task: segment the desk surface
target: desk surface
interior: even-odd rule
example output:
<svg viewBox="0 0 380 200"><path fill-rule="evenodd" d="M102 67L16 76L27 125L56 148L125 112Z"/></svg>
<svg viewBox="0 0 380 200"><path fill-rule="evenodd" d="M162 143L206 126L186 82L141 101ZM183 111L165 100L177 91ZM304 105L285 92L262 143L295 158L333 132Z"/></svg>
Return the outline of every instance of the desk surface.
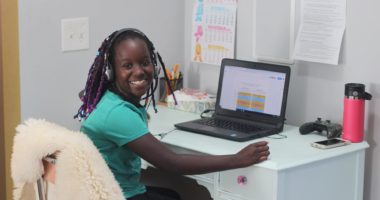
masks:
<svg viewBox="0 0 380 200"><path fill-rule="evenodd" d="M268 137L253 140L245 142L237 142L189 132L175 129L173 124L199 118L199 114L192 113L170 109L163 106L158 106L158 114L150 110L151 119L149 123L149 129L153 135L162 134L165 136L160 139L164 143L197 152L214 155L232 154L237 152L250 143L263 140L268 142L271 154L267 161L257 164L256 167L261 167L276 170L281 170L330 158L362 150L368 147L367 142L355 143L341 147L323 150L311 147L309 143L325 139L325 137L316 134L300 135L297 127L288 125L285 125L284 131L280 134L287 136L283 139L275 139ZM272 136L276 137L277 135Z"/></svg>

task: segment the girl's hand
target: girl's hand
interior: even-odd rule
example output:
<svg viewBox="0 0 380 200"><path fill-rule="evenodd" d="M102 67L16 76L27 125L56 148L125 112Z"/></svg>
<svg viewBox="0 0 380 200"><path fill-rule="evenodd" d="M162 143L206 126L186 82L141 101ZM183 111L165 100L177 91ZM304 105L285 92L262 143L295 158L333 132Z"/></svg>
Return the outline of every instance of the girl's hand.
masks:
<svg viewBox="0 0 380 200"><path fill-rule="evenodd" d="M263 161L267 160L270 153L268 144L265 140L260 142L253 143L240 150L236 155L238 165L242 167L246 167Z"/></svg>

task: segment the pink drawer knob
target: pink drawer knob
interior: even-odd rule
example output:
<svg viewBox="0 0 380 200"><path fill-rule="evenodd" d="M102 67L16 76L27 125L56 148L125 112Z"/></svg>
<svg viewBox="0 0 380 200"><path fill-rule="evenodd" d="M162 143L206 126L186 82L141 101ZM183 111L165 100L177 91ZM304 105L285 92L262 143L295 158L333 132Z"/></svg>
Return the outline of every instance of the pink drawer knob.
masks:
<svg viewBox="0 0 380 200"><path fill-rule="evenodd" d="M245 185L247 182L247 178L244 176L238 176L237 179L238 184L241 185Z"/></svg>

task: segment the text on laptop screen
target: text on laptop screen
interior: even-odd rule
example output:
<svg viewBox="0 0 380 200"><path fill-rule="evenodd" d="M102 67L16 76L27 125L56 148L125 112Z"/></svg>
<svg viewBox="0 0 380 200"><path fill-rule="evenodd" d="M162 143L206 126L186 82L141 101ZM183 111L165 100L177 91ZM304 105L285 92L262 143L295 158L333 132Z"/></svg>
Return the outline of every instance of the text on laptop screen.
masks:
<svg viewBox="0 0 380 200"><path fill-rule="evenodd" d="M262 70L231 66L225 66L224 70L223 79L219 104L221 108L231 110L246 112L251 112L262 113L270 115L280 116L283 97L286 73L284 73Z"/></svg>

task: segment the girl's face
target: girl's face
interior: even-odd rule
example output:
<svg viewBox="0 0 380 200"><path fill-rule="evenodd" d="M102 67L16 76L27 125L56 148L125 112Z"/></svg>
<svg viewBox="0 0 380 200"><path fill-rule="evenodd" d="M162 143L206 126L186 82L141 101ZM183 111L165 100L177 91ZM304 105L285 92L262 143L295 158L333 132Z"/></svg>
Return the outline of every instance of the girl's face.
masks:
<svg viewBox="0 0 380 200"><path fill-rule="evenodd" d="M142 39L136 38L121 41L120 43L115 45L114 50L114 60L115 80L115 84L117 89L123 96L125 98L133 103L139 103L142 96L146 93L150 86L153 80L153 76L154 68L147 45Z"/></svg>

